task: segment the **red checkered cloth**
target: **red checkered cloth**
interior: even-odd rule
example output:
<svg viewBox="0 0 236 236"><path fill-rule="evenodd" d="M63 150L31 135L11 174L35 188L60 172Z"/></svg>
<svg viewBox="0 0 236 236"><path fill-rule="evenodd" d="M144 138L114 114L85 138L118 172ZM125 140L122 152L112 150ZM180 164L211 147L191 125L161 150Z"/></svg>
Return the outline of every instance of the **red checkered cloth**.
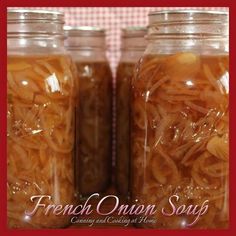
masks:
<svg viewBox="0 0 236 236"><path fill-rule="evenodd" d="M157 10L172 10L181 9L178 7L168 7L164 8L152 7L76 7L68 7L64 8L60 7L47 7L43 9L60 11L65 13L65 17L66 25L77 26L96 26L101 27L106 29L107 33L107 55L113 72L114 74L120 55L120 38L121 28L128 26L146 26L148 22L148 18L147 16L150 11ZM216 10L228 11L228 8L221 8L211 7L205 8L202 7L196 9ZM32 9L42 9L38 7ZM195 9L197 8L187 8L189 9ZM185 10L186 8L180 8Z"/></svg>

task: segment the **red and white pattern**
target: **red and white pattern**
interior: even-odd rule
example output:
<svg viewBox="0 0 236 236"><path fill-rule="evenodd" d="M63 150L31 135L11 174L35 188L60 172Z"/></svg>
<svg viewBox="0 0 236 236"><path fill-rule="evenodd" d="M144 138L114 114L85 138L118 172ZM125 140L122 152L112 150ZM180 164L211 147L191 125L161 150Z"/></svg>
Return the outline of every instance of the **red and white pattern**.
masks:
<svg viewBox="0 0 236 236"><path fill-rule="evenodd" d="M148 22L148 12L156 10L173 10L180 9L180 7L168 7L164 8L156 7L75 7L68 7L64 8L60 7L46 7L43 9L61 11L65 13L65 19L66 25L77 26L96 26L101 27L106 29L107 51L107 55L112 69L114 74L120 55L120 36L121 28L128 26L146 26ZM197 9L213 10L217 10L228 11L228 8L204 7L206 8L201 7ZM37 7L32 9L41 9L43 8ZM187 8L190 9L195 9L197 8Z"/></svg>

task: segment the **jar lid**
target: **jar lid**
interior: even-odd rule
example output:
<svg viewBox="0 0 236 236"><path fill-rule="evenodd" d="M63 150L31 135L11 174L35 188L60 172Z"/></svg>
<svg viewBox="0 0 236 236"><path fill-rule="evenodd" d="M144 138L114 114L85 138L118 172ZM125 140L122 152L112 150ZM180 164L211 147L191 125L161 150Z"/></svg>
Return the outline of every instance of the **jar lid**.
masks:
<svg viewBox="0 0 236 236"><path fill-rule="evenodd" d="M8 9L7 14L7 19L8 23L15 22L15 21L20 22L24 22L41 21L45 22L58 21L63 24L64 22L64 15L62 12L45 10L27 9Z"/></svg>
<svg viewBox="0 0 236 236"><path fill-rule="evenodd" d="M167 22L169 23L178 21L179 23L184 22L190 22L188 23L199 21L203 22L205 21L209 22L210 21L221 22L223 23L228 21L228 12L224 11L199 10L189 9L190 10L184 9L186 10L168 10L156 11L152 11L148 14L149 18L149 25L156 24L162 24Z"/></svg>
<svg viewBox="0 0 236 236"><path fill-rule="evenodd" d="M99 28L101 27L87 26L76 26L78 27L70 26L64 26L65 35L68 36L89 37L105 37L105 29Z"/></svg>
<svg viewBox="0 0 236 236"><path fill-rule="evenodd" d="M20 37L18 36L25 37L42 37L47 36L64 37L63 31L64 19L64 14L61 12L44 10L26 9L8 9L7 14L7 21L8 25L7 30L8 37Z"/></svg>
<svg viewBox="0 0 236 236"><path fill-rule="evenodd" d="M147 27L139 26L130 26L132 27L127 27L122 29L122 37L121 50L124 51L139 51L143 52L145 50L147 43L147 42L145 39L145 37L147 33Z"/></svg>
<svg viewBox="0 0 236 236"><path fill-rule="evenodd" d="M76 27L70 26L64 26L64 33L66 38L65 43L66 48L69 50L84 50L99 49L99 48L105 50L105 29L99 28L100 27L88 26L80 26Z"/></svg>
<svg viewBox="0 0 236 236"><path fill-rule="evenodd" d="M122 29L122 37L126 38L127 37L144 37L147 33L147 27L139 26L130 26L132 27L127 27Z"/></svg>
<svg viewBox="0 0 236 236"><path fill-rule="evenodd" d="M228 28L229 14L225 11L218 11L200 10L186 9L184 10L172 10L154 11L149 13L148 38L159 37L157 38L163 37L167 38L168 37L174 38L178 37L189 38L211 38L227 37L229 29Z"/></svg>

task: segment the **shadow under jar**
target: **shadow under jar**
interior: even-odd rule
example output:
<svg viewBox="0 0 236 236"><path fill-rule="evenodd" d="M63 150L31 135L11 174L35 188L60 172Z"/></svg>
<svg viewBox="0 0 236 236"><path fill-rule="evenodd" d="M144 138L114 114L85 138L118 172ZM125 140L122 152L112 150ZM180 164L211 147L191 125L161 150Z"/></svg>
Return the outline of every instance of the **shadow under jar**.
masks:
<svg viewBox="0 0 236 236"><path fill-rule="evenodd" d="M149 20L148 45L142 59L139 64L132 86L132 127L131 132L132 202L145 205L152 204L156 205L156 213L148 217L152 220L135 226L146 228L163 228L167 229L194 228L204 229L217 228L227 228L229 221L228 203L229 141L229 85L228 28L228 14L224 12L198 11L172 11L154 12L149 14ZM204 205L208 205L200 214L199 209Z"/></svg>
<svg viewBox="0 0 236 236"><path fill-rule="evenodd" d="M71 27L65 27L65 33L67 37L66 46L76 64L78 75L78 85L79 100L76 115L76 156L78 163L78 173L77 180L81 197L85 197L96 192L101 193L105 191L109 185L111 180L111 168L112 146L112 74L106 57L105 42L105 30L96 27L82 26L77 28Z"/></svg>
<svg viewBox="0 0 236 236"><path fill-rule="evenodd" d="M7 173L7 201L8 227L13 228L55 228L68 226L70 219L68 215L55 215L50 210L46 217L43 206L32 215L26 213L32 212L40 197L32 198L30 197L48 195L42 201L46 206L50 204L59 204L63 205L76 203L74 179L74 97L75 68L70 57L64 49L63 34L63 14L56 12L35 10L8 10L8 16L7 44L8 48L7 67Z"/></svg>
<svg viewBox="0 0 236 236"><path fill-rule="evenodd" d="M130 160L130 98L131 81L134 74L135 65L143 54L146 46L146 41L144 37L148 30L144 27L128 27L122 30L122 38L121 55L116 74L116 186L119 194L123 197L127 198L129 193L129 180L130 174L129 170Z"/></svg>

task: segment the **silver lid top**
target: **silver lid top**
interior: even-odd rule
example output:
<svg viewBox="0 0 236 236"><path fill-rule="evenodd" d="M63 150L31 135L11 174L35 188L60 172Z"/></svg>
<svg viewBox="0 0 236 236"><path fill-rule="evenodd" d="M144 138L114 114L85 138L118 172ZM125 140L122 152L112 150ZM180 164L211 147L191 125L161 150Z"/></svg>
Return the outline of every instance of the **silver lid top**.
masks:
<svg viewBox="0 0 236 236"><path fill-rule="evenodd" d="M122 37L144 37L147 33L147 28L143 26L130 26L132 27L127 27L122 29Z"/></svg>
<svg viewBox="0 0 236 236"><path fill-rule="evenodd" d="M225 11L208 10L206 10L200 9L202 10L194 9L179 9L177 10L165 10L153 11L149 12L148 16L152 15L165 14L183 14L187 13L190 14L188 13L197 14L229 14Z"/></svg>
<svg viewBox="0 0 236 236"><path fill-rule="evenodd" d="M64 26L64 29L66 36L79 36L84 37L82 36L88 37L86 36L99 37L104 37L105 35L105 29L99 28L101 27L87 26L75 26L77 27L71 26Z"/></svg>
<svg viewBox="0 0 236 236"><path fill-rule="evenodd" d="M156 11L152 11L148 14L149 18L149 25L156 24L162 24L167 22L169 23L178 21L179 23L186 22L213 22L211 21L218 22L227 22L228 20L228 12L224 11L220 11L202 10L189 9L180 10L182 9L178 10L170 10Z"/></svg>
<svg viewBox="0 0 236 236"><path fill-rule="evenodd" d="M64 15L62 12L45 10L27 9L8 9L7 14L7 19L8 23L14 22L16 21L20 23L21 22L35 21L40 22L38 21L47 22L51 21L64 24Z"/></svg>
<svg viewBox="0 0 236 236"><path fill-rule="evenodd" d="M228 37L228 21L229 16L228 12L224 11L217 11L201 10L187 9L183 10L172 10L154 11L149 13L148 39L155 38L190 38L194 38L198 39L203 38L211 38Z"/></svg>
<svg viewBox="0 0 236 236"><path fill-rule="evenodd" d="M7 14L7 24L8 22L7 33L9 38L22 37L27 37L31 38L40 37L49 37L53 36L57 37L64 38L63 30L64 20L64 15L62 12L42 10L28 9L8 9Z"/></svg>

